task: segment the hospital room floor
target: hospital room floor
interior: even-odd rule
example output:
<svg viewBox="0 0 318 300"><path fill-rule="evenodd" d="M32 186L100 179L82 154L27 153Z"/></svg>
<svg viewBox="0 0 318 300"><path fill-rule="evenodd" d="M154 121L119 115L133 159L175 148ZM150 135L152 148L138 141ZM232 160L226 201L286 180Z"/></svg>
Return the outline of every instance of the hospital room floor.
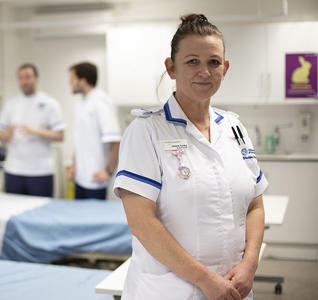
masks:
<svg viewBox="0 0 318 300"><path fill-rule="evenodd" d="M285 281L282 285L283 290L281 295L275 295L274 292L275 283L257 282L254 283L254 300L318 300L318 261L295 261L271 259L262 259L258 268L257 275L262 275L283 276Z"/></svg>

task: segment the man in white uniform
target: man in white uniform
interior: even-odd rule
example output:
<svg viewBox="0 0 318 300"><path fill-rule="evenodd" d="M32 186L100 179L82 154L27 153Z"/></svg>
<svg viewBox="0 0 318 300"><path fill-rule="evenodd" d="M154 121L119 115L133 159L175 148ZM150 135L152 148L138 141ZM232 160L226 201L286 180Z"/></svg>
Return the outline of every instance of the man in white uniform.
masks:
<svg viewBox="0 0 318 300"><path fill-rule="evenodd" d="M83 97L77 107L75 125L75 157L73 166L70 169L68 175L69 179L75 178L76 185L75 190L75 199L86 199L91 198L105 200L107 192L107 187L110 178L117 166L120 135L116 112L108 96L102 91L96 88L97 78L97 69L95 65L84 62L70 67L70 83L73 93L81 93Z"/></svg>
<svg viewBox="0 0 318 300"><path fill-rule="evenodd" d="M22 93L7 101L1 113L0 122L0 139L7 143L7 155L4 166L5 170L5 192L12 193L43 196L53 196L53 182L54 164L51 149L51 143L55 141L63 141L63 132L65 125L63 121L60 107L56 100L44 93L37 91L38 77L38 72L35 66L31 64L24 64L18 68L18 75L19 85Z"/></svg>

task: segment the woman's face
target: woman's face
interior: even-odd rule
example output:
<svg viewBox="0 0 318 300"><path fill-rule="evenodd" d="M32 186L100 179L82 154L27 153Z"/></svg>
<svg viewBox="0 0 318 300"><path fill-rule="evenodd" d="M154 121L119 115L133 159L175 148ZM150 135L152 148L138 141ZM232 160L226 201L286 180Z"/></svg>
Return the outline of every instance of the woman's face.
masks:
<svg viewBox="0 0 318 300"><path fill-rule="evenodd" d="M193 101L205 101L210 99L210 97L214 95L219 88L229 66L229 62L224 60L224 51L222 39L216 35L209 36L189 35L180 41L178 51L176 54L174 63L169 57L165 62L167 70L171 78L176 80L176 96L178 100L187 99Z"/></svg>

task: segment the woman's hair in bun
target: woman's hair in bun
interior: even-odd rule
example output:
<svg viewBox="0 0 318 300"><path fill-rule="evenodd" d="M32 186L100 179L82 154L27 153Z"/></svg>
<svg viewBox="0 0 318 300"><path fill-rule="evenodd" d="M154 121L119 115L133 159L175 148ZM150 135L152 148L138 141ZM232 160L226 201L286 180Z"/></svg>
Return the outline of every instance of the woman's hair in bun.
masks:
<svg viewBox="0 0 318 300"><path fill-rule="evenodd" d="M181 25L182 25L189 22L194 24L197 23L209 23L208 19L202 14L189 14L191 15L187 15L183 16L180 18L182 22Z"/></svg>
<svg viewBox="0 0 318 300"><path fill-rule="evenodd" d="M188 14L190 15L185 15L180 18L182 22L179 26L171 42L171 59L174 61L176 53L178 52L178 48L180 41L184 38L189 35L202 35L200 36L216 35L222 39L224 50L225 50L224 38L221 32L214 24L210 23L206 17L202 14Z"/></svg>

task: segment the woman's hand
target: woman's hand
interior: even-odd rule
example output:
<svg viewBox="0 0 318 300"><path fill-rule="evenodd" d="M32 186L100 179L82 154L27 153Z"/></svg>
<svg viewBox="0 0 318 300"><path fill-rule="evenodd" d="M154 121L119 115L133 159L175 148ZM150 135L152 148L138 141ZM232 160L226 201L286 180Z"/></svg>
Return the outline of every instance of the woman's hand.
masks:
<svg viewBox="0 0 318 300"><path fill-rule="evenodd" d="M229 280L239 293L242 299L243 298L247 297L247 296L251 290L253 285L255 270L251 267L243 260L240 264L237 265L228 272L224 277L224 279Z"/></svg>
<svg viewBox="0 0 318 300"><path fill-rule="evenodd" d="M211 276L206 277L203 281L204 282L199 283L198 285L209 300L240 300L243 298L237 290L233 285L230 280L226 279L219 275L211 272Z"/></svg>
<svg viewBox="0 0 318 300"><path fill-rule="evenodd" d="M262 198L262 195L259 195L252 200L249 206L246 219L246 246L244 254L243 259L240 263L231 269L224 277L225 279L230 280L233 286L237 289L241 296L243 298L247 296L252 288L254 276L258 265L259 254L263 237L264 229L264 210Z"/></svg>

